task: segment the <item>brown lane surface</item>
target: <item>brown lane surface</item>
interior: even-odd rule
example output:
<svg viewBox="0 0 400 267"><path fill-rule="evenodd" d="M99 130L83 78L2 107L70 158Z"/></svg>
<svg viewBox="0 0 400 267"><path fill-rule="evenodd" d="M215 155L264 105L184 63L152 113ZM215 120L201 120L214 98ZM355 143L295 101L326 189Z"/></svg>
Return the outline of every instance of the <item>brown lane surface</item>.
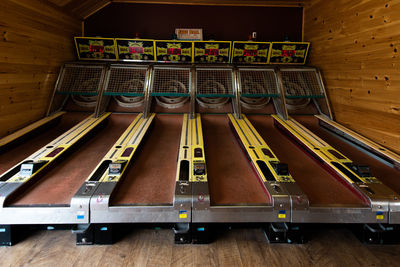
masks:
<svg viewBox="0 0 400 267"><path fill-rule="evenodd" d="M356 164L365 165L369 165L372 174L385 184L392 189L397 193L400 193L400 171L397 170L383 163L367 154L362 152L354 146L346 142L339 137L334 134L329 132L319 125L319 120L313 116L296 116L295 119L318 136L329 144L336 149L352 160Z"/></svg>
<svg viewBox="0 0 400 267"><path fill-rule="evenodd" d="M34 137L28 139L13 147L4 153L0 154L0 175L38 150L49 143L68 130L83 120L90 115L90 113L72 112L68 112L62 116L61 121L57 124L50 127L52 128L45 129L41 132L37 133Z"/></svg>
<svg viewBox="0 0 400 267"><path fill-rule="evenodd" d="M183 119L183 115L164 115L158 114L154 119L153 123L139 148L138 154L133 156L133 161L129 167L119 188L112 196L111 205L148 204L152 205L161 204L159 205L172 204L174 193L178 152L182 126Z"/></svg>
<svg viewBox="0 0 400 267"><path fill-rule="evenodd" d="M347 205L362 206L363 202L359 198L343 185L335 179L332 175L316 162L307 155L279 130L275 127L273 118L269 116L260 116L248 116L250 121L281 162L288 164L290 173L303 191L308 196L311 205Z"/></svg>
<svg viewBox="0 0 400 267"><path fill-rule="evenodd" d="M69 204L73 196L88 176L133 120L135 119L136 115L120 114L112 114L106 126L93 136L70 155L55 166L37 182L25 190L20 197L13 200L10 205L14 206L23 205L62 205Z"/></svg>
<svg viewBox="0 0 400 267"><path fill-rule="evenodd" d="M264 204L269 203L268 197L264 191L248 160L244 154L229 126L229 119L227 115L201 115L202 123L208 178L209 187L212 205L241 204Z"/></svg>

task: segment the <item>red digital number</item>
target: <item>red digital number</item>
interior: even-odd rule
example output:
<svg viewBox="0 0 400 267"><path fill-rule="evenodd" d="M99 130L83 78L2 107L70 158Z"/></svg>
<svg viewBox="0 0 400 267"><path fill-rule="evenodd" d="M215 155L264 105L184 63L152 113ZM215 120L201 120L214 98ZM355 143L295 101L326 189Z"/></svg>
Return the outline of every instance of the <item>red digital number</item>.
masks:
<svg viewBox="0 0 400 267"><path fill-rule="evenodd" d="M129 53L132 54L142 54L143 52L143 47L129 47Z"/></svg>
<svg viewBox="0 0 400 267"><path fill-rule="evenodd" d="M89 45L89 51L92 52L97 52L104 53L104 46L96 45Z"/></svg>
<svg viewBox="0 0 400 267"><path fill-rule="evenodd" d="M167 50L167 54L170 55L181 55L181 49L179 48L168 48Z"/></svg>
<svg viewBox="0 0 400 267"><path fill-rule="evenodd" d="M281 56L284 57L294 57L295 55L295 50L282 50L281 52Z"/></svg>
<svg viewBox="0 0 400 267"><path fill-rule="evenodd" d="M214 56L218 56L219 54L219 49L205 49L205 55L207 56L211 55Z"/></svg>
<svg viewBox="0 0 400 267"><path fill-rule="evenodd" d="M244 50L244 56L252 56L254 57L258 55L258 50Z"/></svg>

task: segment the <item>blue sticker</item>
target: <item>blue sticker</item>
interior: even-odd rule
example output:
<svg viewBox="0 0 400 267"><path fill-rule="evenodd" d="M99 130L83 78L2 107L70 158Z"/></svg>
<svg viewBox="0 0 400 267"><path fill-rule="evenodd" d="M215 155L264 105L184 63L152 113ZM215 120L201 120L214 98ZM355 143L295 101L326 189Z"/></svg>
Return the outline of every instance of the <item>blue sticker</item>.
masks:
<svg viewBox="0 0 400 267"><path fill-rule="evenodd" d="M80 220L80 219L84 219L85 216L83 215L77 215L77 219Z"/></svg>

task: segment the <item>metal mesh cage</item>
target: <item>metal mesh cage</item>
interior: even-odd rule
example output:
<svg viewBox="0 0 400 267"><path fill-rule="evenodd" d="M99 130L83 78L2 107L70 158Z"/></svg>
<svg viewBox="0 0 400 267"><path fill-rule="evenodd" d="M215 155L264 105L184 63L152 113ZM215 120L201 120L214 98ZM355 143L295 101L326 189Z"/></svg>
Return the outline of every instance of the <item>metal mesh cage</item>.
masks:
<svg viewBox="0 0 400 267"><path fill-rule="evenodd" d="M256 69L239 69L240 77L240 85L242 96L249 97L278 97L279 95L276 76L274 70Z"/></svg>
<svg viewBox="0 0 400 267"><path fill-rule="evenodd" d="M78 94L97 95L102 81L102 75L104 67L100 65L71 65L73 64L64 66L63 73L60 81L57 88L57 93L74 94Z"/></svg>
<svg viewBox="0 0 400 267"><path fill-rule="evenodd" d="M191 81L190 68L155 68L153 75L153 81L151 87L151 95L168 96L189 96L190 92L190 85Z"/></svg>
<svg viewBox="0 0 400 267"><path fill-rule="evenodd" d="M233 89L233 73L232 69L222 69L202 68L196 70L197 75L196 84L197 92L197 96L202 97L228 97L226 96L232 97L234 96Z"/></svg>
<svg viewBox="0 0 400 267"><path fill-rule="evenodd" d="M281 69L282 82L285 89L285 94L286 98L305 98L303 97L312 98L320 98L324 97L323 90L319 81L317 72L313 69Z"/></svg>
<svg viewBox="0 0 400 267"><path fill-rule="evenodd" d="M111 66L108 80L105 91L105 95L122 95L143 96L145 88L145 83L147 67L118 66Z"/></svg>

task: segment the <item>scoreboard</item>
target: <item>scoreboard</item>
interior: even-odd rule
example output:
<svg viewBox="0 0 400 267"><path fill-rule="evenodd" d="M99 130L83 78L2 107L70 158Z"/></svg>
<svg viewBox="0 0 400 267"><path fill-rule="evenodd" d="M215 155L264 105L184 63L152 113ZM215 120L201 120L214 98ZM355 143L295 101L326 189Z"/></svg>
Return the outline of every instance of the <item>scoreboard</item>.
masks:
<svg viewBox="0 0 400 267"><path fill-rule="evenodd" d="M127 39L117 38L116 41L118 56L119 59L125 61L155 61L155 44L154 40L144 39Z"/></svg>
<svg viewBox="0 0 400 267"><path fill-rule="evenodd" d="M305 64L309 48L310 43L302 42L273 42L270 54L270 64Z"/></svg>
<svg viewBox="0 0 400 267"><path fill-rule="evenodd" d="M193 41L194 53L194 63L230 63L231 47L231 41Z"/></svg>
<svg viewBox="0 0 400 267"><path fill-rule="evenodd" d="M77 55L80 60L116 60L117 58L115 47L115 40L112 38L101 38L79 37L75 37L75 43L76 47Z"/></svg>
<svg viewBox="0 0 400 267"><path fill-rule="evenodd" d="M270 63L268 59L271 43L266 42L235 41L233 45L232 63L241 64L265 64Z"/></svg>
<svg viewBox="0 0 400 267"><path fill-rule="evenodd" d="M156 61L163 62L184 62L191 63L193 59L193 41L170 40L155 40L156 54Z"/></svg>
<svg viewBox="0 0 400 267"><path fill-rule="evenodd" d="M264 42L242 41L203 41L165 40L113 38L87 37L75 37L75 42L77 54L79 60L115 60L141 62L160 62L183 63L222 63L245 64L296 64L301 65L306 63L310 44L309 42Z"/></svg>

